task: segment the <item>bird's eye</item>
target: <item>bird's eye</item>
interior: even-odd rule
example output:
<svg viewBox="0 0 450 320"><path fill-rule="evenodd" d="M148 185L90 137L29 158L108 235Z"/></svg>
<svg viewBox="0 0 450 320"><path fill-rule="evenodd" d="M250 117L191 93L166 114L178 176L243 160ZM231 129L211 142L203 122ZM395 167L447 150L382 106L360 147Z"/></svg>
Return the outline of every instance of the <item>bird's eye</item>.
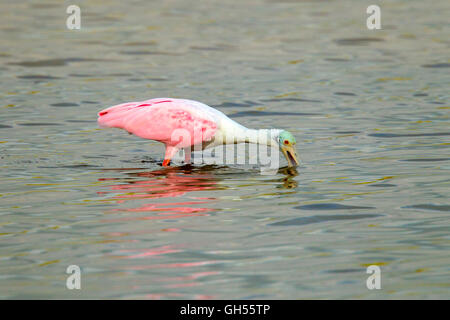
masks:
<svg viewBox="0 0 450 320"><path fill-rule="evenodd" d="M288 140L284 140L284 144L287 145L289 144L289 141Z"/></svg>

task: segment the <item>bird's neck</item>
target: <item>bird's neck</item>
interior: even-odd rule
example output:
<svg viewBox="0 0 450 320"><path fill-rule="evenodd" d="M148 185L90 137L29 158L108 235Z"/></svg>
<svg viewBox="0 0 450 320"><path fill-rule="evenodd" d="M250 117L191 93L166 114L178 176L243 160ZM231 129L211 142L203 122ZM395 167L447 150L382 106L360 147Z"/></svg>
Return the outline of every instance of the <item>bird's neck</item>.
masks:
<svg viewBox="0 0 450 320"><path fill-rule="evenodd" d="M278 147L278 139L279 135L282 130L276 129L246 129L243 134L244 137L242 142L266 145L274 147Z"/></svg>

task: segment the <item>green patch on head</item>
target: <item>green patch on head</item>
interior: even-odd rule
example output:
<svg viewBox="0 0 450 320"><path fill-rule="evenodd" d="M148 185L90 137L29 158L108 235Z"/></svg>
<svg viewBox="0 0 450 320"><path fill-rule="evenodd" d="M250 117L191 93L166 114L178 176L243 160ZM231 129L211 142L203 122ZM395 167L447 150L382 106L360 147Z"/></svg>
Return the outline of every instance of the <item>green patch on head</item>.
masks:
<svg viewBox="0 0 450 320"><path fill-rule="evenodd" d="M279 141L280 145L294 145L296 144L296 140L295 137L289 132L284 130L280 133L279 137Z"/></svg>

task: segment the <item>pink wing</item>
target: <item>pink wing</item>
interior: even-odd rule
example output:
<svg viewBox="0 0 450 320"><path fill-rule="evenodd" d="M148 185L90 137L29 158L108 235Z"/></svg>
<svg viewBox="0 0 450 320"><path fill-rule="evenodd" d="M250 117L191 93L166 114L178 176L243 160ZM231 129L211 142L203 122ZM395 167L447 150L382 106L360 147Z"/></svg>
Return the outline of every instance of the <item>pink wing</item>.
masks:
<svg viewBox="0 0 450 320"><path fill-rule="evenodd" d="M213 117L194 105L189 104L186 101L174 99L161 98L157 99L152 99L141 102L131 102L118 105L105 109L98 113L99 117L98 122L100 126L121 128L142 138L160 141L169 145L183 147L191 146L205 141L209 141L214 135L217 129L217 124Z"/></svg>

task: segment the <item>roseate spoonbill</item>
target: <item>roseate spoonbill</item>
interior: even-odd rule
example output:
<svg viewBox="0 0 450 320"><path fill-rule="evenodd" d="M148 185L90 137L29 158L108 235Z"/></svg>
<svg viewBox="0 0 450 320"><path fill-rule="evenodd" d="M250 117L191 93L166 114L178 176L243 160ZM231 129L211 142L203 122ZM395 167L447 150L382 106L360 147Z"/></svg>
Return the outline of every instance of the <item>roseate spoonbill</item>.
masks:
<svg viewBox="0 0 450 320"><path fill-rule="evenodd" d="M199 150L229 143L252 143L263 144L273 147L278 147L283 153L287 160L290 167L299 165L295 148L296 140L290 132L278 129L264 129L256 130L247 128L232 120L221 112L207 105L193 100L165 98L157 98L139 102L129 102L110 107L99 112L98 124L103 127L112 127L124 129L130 133L143 138L158 141L164 143L166 147L163 166L169 166L171 159L182 147L185 152L185 162L190 163L191 150L198 150L193 146L198 146ZM182 139L178 134L174 134L178 130L187 135L188 139ZM260 139L265 135L268 139Z"/></svg>

